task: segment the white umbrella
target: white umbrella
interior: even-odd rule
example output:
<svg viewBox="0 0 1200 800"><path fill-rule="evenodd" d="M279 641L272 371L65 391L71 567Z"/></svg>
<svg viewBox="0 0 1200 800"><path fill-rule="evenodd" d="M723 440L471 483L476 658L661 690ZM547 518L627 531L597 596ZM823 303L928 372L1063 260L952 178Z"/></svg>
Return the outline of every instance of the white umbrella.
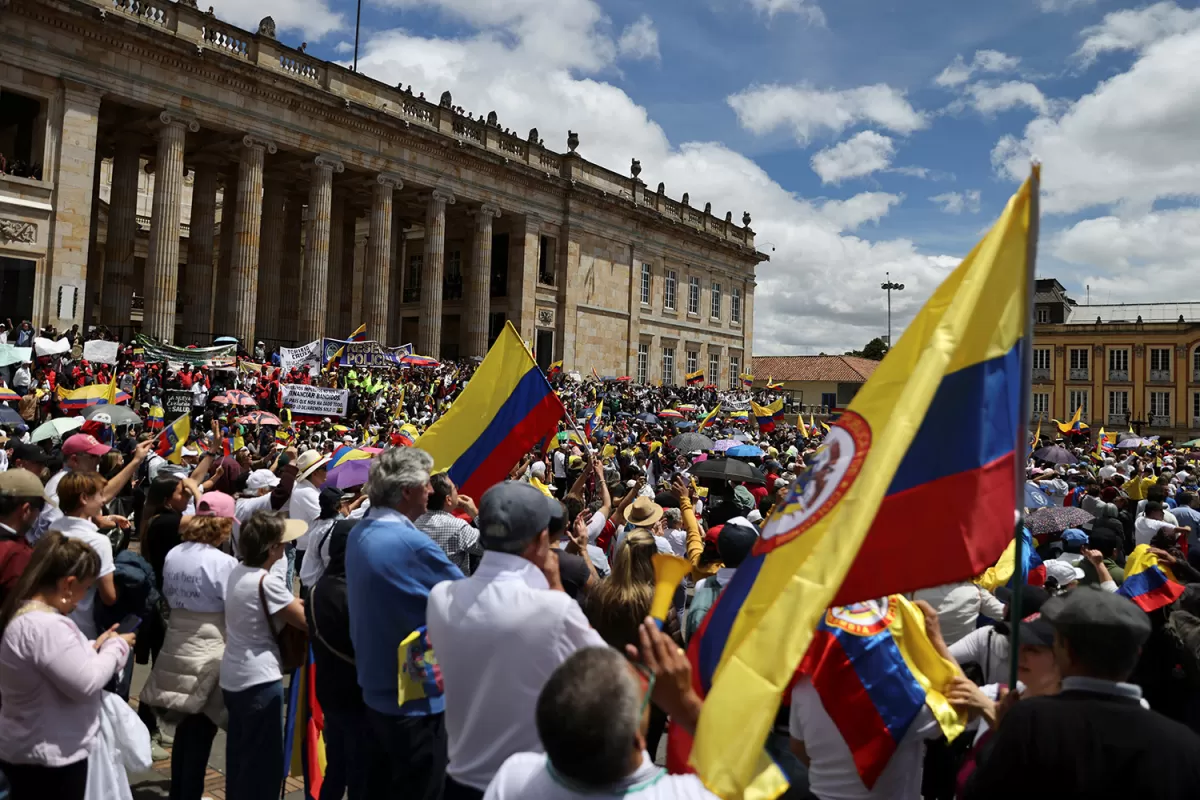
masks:
<svg viewBox="0 0 1200 800"><path fill-rule="evenodd" d="M54 418L43 424L33 431L30 438L30 442L37 442L46 439L61 439L67 434L82 427L85 421L81 416Z"/></svg>

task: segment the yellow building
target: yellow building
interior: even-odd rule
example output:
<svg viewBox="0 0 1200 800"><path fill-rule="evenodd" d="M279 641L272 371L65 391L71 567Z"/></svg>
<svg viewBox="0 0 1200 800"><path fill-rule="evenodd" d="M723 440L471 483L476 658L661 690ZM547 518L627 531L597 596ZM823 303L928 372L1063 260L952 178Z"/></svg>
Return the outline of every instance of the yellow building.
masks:
<svg viewBox="0 0 1200 800"><path fill-rule="evenodd" d="M1200 437L1200 302L1173 302L1149 304L1081 305L1070 299L1056 279L1037 280L1033 350L1033 420L1070 420L1076 408L1082 408L1081 419L1097 430L1102 426L1113 432L1132 428L1144 435L1157 434L1177 440Z"/></svg>
<svg viewBox="0 0 1200 800"><path fill-rule="evenodd" d="M833 413L845 408L877 367L879 362L859 357L818 355L814 356L754 356L753 361L754 388L763 389L769 380L782 385L781 391L785 398L786 406L791 412L820 415Z"/></svg>

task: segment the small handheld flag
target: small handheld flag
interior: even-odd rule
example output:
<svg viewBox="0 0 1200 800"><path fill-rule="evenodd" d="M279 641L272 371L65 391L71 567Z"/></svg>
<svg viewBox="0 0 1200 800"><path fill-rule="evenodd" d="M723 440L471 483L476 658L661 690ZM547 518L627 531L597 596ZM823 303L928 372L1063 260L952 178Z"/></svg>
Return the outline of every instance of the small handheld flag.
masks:
<svg viewBox="0 0 1200 800"><path fill-rule="evenodd" d="M744 373L740 375L743 387L749 388L753 385L754 375Z"/></svg>
<svg viewBox="0 0 1200 800"><path fill-rule="evenodd" d="M174 464L182 464L182 451L191 434L191 419L189 414L183 414L163 430L155 442L155 453Z"/></svg>
<svg viewBox="0 0 1200 800"><path fill-rule="evenodd" d="M366 341L366 324L362 324L348 337L348 341L357 342L362 342Z"/></svg>
<svg viewBox="0 0 1200 800"><path fill-rule="evenodd" d="M562 373L563 369L563 361L559 360L551 364L546 377L552 378Z"/></svg>
<svg viewBox="0 0 1200 800"><path fill-rule="evenodd" d="M685 379L686 384L690 386L694 386L703 382L704 378L704 374L703 370L696 370L696 371L686 374Z"/></svg>

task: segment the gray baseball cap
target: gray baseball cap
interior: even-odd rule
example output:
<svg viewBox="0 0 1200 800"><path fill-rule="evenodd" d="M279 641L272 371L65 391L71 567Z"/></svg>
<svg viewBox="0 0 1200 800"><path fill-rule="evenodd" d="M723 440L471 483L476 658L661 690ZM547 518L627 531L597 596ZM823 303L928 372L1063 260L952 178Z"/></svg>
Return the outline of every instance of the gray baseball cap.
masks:
<svg viewBox="0 0 1200 800"><path fill-rule="evenodd" d="M477 523L482 541L486 549L514 552L548 528L556 511L551 504L556 502L528 483L513 481L506 481L489 488L480 500Z"/></svg>
<svg viewBox="0 0 1200 800"><path fill-rule="evenodd" d="M1139 647L1145 643L1151 632L1151 624L1148 615L1127 598L1092 587L1076 588L1064 597L1050 598L1041 608L1041 616L1048 621L1068 639L1073 635L1081 635L1089 638L1124 643Z"/></svg>

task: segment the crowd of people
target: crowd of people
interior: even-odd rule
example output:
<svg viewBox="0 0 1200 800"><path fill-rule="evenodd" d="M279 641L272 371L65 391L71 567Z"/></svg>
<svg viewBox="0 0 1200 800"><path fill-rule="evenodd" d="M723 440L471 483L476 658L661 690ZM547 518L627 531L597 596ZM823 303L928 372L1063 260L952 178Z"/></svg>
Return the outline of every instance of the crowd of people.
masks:
<svg viewBox="0 0 1200 800"><path fill-rule="evenodd" d="M368 369L290 367L264 348L242 351L232 366L149 362L125 345L113 364L89 364L73 349L0 368L2 385L15 393L0 462L0 772L13 800L129 796L128 778L111 767L115 750L144 740L151 760L170 759L170 797L202 799L217 731L225 730L225 795L233 800L269 800L282 792L288 687L308 674L322 715L325 762L318 798L700 798L713 796L679 758L660 765L668 736L694 731L704 704L685 648L696 648L710 612L759 541L760 528L820 446L824 431L727 412L699 431L712 409L775 401L770 391L658 386L557 374L550 378L569 412L558 429L513 464L508 479L468 498L420 447L419 436L448 409L472 378L474 362ZM1064 446L1062 464L1029 458L1029 486L1064 522L1030 536L1038 568L999 586L972 579L915 593L925 630L910 631L955 668L946 684L927 687L949 700L967 722L966 733L949 742L926 709L894 730L894 753L867 779L823 679L801 672L785 696L765 750L790 782L788 798L991 798L1005 795L1188 798L1200 783L1200 571L1200 454L1165 441L1141 440L1126 450ZM117 427L89 421L33 442L38 425L68 415L55 388L113 384L126 393L141 422ZM1183 591L1149 613L1127 595L1125 566L1148 552ZM300 382L349 389L346 415L302 418L289 414L281 386ZM170 390L192 392L191 434L174 459L164 458L162 405ZM658 553L683 558L688 572L663 620L650 620ZM247 407L219 403L232 390L242 391L281 424L246 421ZM339 459L348 447L368 457L367 473L348 484ZM131 693L134 663L150 667L141 692ZM1007 684L1015 634L1019 683ZM747 466L727 474L710 468L730 459ZM687 429L718 442L677 438Z"/></svg>

